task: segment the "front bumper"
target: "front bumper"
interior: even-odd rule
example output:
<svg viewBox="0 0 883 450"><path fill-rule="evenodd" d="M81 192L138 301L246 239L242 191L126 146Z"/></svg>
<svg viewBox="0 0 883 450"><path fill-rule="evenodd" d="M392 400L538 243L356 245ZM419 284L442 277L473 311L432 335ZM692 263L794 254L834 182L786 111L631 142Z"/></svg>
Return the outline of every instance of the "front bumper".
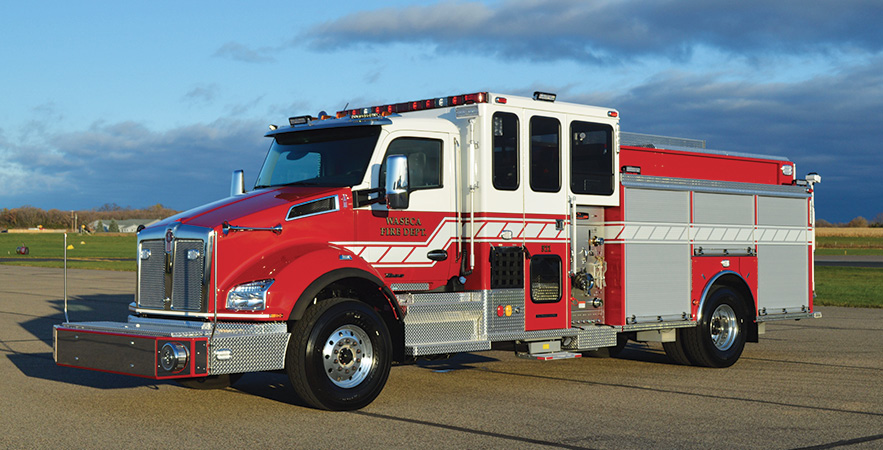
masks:
<svg viewBox="0 0 883 450"><path fill-rule="evenodd" d="M64 323L54 326L54 360L59 365L158 379L200 377L223 374L275 370L284 369L285 354L290 336L285 322L255 323L218 323L214 331L212 323L159 319L147 319L130 316L128 322L92 322ZM168 350L171 346L177 349L176 356L187 355L170 364Z"/></svg>

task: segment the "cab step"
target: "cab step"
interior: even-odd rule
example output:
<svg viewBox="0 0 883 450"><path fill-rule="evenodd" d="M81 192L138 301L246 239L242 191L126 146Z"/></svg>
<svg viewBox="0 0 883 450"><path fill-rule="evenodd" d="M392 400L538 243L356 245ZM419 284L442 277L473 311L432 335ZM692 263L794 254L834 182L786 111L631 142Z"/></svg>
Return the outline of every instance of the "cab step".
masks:
<svg viewBox="0 0 883 450"><path fill-rule="evenodd" d="M517 355L519 358L540 360L541 361L545 361L562 359L579 358L583 355L581 353L577 353L561 351L561 352L546 353L542 353L536 354L519 352Z"/></svg>

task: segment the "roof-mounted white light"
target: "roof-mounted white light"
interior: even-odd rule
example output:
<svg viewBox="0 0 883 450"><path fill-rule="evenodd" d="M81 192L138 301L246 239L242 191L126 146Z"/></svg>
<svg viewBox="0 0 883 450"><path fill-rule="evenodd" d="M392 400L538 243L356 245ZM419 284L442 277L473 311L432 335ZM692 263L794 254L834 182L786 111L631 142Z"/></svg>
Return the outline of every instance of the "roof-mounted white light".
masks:
<svg viewBox="0 0 883 450"><path fill-rule="evenodd" d="M781 167L781 170L784 176L792 176L794 173L794 168L791 164L786 164Z"/></svg>
<svg viewBox="0 0 883 450"><path fill-rule="evenodd" d="M289 119L289 123L291 126L307 124L312 118L308 115L304 116L290 117Z"/></svg>
<svg viewBox="0 0 883 450"><path fill-rule="evenodd" d="M556 101L557 95L553 93L548 93L536 91L533 95L533 100L552 102Z"/></svg>

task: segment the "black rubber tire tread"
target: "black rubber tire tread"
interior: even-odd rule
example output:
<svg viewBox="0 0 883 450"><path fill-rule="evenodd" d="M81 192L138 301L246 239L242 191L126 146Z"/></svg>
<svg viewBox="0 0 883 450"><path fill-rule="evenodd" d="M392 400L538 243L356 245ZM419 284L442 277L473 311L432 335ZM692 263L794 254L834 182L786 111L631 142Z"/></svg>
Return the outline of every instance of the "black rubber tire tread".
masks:
<svg viewBox="0 0 883 450"><path fill-rule="evenodd" d="M175 382L182 386L192 389L201 390L223 389L231 386L239 380L243 374L223 374L221 375L214 375L198 378L187 378L175 379Z"/></svg>
<svg viewBox="0 0 883 450"><path fill-rule="evenodd" d="M301 319L293 324L286 359L286 372L297 395L308 404L319 409L342 411L360 409L369 404L379 395L386 383L391 365L391 338L385 323L372 307L356 300L345 298L332 298L308 307ZM375 361L367 378L357 386L347 389L334 385L324 372L321 353L325 341L329 334L344 324L355 324L362 328L370 337L373 348Z"/></svg>
<svg viewBox="0 0 883 450"><path fill-rule="evenodd" d="M746 316L744 302L740 294L729 287L719 287L708 294L703 309L702 318L695 328L683 329L683 347L687 357L694 365L717 368L725 368L733 365L741 355L746 341L746 326L745 322ZM738 325L738 332L736 340L728 350L722 351L716 348L710 337L711 318L712 314L718 306L727 303L735 312Z"/></svg>
<svg viewBox="0 0 883 450"><path fill-rule="evenodd" d="M684 348L684 336L683 329L678 329L676 334L678 339L674 342L662 342L663 348L666 354L674 363L682 365L693 365L692 361L688 357ZM693 331L689 329L686 331Z"/></svg>

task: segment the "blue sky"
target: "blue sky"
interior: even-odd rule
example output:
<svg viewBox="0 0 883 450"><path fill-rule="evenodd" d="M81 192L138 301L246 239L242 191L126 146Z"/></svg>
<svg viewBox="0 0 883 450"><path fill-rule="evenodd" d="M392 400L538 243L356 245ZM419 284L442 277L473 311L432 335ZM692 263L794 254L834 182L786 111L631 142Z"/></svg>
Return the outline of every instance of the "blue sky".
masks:
<svg viewBox="0 0 883 450"><path fill-rule="evenodd" d="M247 183L254 180L269 143L263 135L268 123L284 123L290 116L338 109L485 90L526 96L536 90L557 92L560 100L618 108L623 130L704 139L711 148L787 156L796 162L800 177L813 170L824 178L817 190L818 217L843 222L860 215L870 219L882 213L883 111L883 3L876 1L608 1L530 0L474 2L464 1L425 2L393 0L381 2L101 2L3 2L0 18L0 208L91 209L109 203L138 208L159 204L183 210L228 195L231 170L245 168Z"/></svg>

